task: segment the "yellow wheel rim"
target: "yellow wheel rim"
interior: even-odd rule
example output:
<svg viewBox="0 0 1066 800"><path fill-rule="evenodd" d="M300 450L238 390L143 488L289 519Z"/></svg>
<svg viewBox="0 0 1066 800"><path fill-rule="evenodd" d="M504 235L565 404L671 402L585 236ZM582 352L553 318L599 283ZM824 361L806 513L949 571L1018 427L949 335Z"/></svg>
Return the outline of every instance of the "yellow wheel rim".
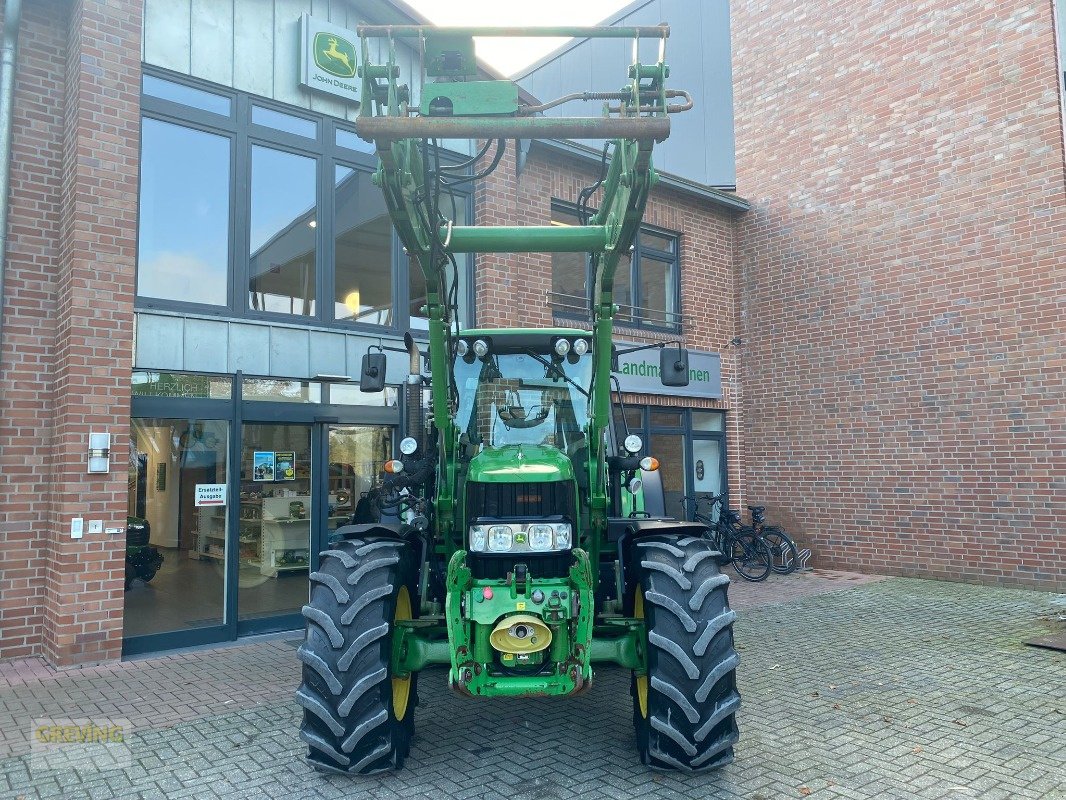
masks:
<svg viewBox="0 0 1066 800"><path fill-rule="evenodd" d="M647 674L636 676L636 686L638 706L643 719L648 717L648 688L649 684ZM641 586L638 584L635 591L634 606L634 617L637 619L644 619L644 609L643 592Z"/></svg>
<svg viewBox="0 0 1066 800"><path fill-rule="evenodd" d="M395 677L391 678L393 714L397 720L403 720L406 714L410 697L411 683L411 675L401 678ZM410 595L406 586L402 586L398 595L395 609L393 630L395 635L396 621L412 619L412 611Z"/></svg>

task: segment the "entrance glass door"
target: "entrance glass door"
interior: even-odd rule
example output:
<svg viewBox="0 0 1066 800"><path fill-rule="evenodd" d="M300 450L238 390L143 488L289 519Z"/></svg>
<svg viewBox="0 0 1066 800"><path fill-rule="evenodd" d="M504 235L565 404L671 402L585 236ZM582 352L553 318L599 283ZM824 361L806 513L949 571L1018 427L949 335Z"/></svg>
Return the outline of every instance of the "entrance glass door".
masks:
<svg viewBox="0 0 1066 800"><path fill-rule="evenodd" d="M326 494L325 538L339 527L348 523L360 499L374 486L382 472L385 461L391 459L392 447L392 426L329 425L326 429L326 450L329 466L327 483L323 488Z"/></svg>
<svg viewBox="0 0 1066 800"><path fill-rule="evenodd" d="M226 499L229 423L220 419L134 418L131 427L124 625L124 638L171 634L178 643L198 643L197 634L225 624Z"/></svg>
<svg viewBox="0 0 1066 800"><path fill-rule="evenodd" d="M239 524L237 534L237 618L242 633L285 627L267 623L297 614L308 599L308 576L311 563L311 535L315 509L313 483L317 476L312 460L312 424L245 423L243 427L241 448ZM255 623L266 622L266 627Z"/></svg>

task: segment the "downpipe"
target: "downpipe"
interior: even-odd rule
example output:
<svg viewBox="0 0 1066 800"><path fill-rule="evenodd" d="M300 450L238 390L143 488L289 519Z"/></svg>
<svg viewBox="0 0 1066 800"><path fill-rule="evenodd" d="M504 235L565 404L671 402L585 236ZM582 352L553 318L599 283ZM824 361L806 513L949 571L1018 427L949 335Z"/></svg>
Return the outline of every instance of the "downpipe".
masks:
<svg viewBox="0 0 1066 800"><path fill-rule="evenodd" d="M2 367L5 276L6 272L10 181L15 71L17 54L18 34L21 23L22 0L5 0L3 24L3 42L0 54L0 365Z"/></svg>

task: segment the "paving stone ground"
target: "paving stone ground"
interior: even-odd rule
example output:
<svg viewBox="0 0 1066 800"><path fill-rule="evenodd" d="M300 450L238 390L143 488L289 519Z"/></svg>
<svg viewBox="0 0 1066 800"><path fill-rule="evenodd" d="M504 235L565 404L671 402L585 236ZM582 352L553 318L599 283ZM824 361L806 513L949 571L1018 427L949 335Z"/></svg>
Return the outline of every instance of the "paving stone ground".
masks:
<svg viewBox="0 0 1066 800"><path fill-rule="evenodd" d="M709 776L651 773L637 762L632 735L628 672L602 667L590 692L571 700L465 700L447 692L443 668L421 674L417 737L405 771L361 780L316 774L303 761L304 748L296 737L300 713L290 698L299 678L294 636L58 673L37 660L0 663L0 798L457 798L506 797L512 800L627 798L922 798L937 799L1066 798L1066 655L1025 646L1022 641L1052 631L1066 611L1066 596L907 579L877 579L844 573L820 572L731 587L743 699L736 762ZM123 767L81 762L79 769L46 769L30 750L31 720L44 717L124 719Z"/></svg>

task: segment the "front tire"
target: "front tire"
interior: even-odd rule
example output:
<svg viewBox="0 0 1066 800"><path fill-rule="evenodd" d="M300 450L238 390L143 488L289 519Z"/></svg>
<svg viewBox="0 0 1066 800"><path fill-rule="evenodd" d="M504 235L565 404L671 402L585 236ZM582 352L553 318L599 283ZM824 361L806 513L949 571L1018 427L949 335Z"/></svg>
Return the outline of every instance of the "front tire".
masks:
<svg viewBox="0 0 1066 800"><path fill-rule="evenodd" d="M306 638L298 653L303 664L302 681L295 698L305 711L299 737L309 746L308 761L315 770L347 774L371 774L402 767L411 745L414 709L417 704L416 674L402 679L391 674L392 642L397 620L414 617L417 611L417 563L412 548L400 540L352 540L339 542L323 553L319 570L310 574L312 588L310 602L303 610L306 622Z"/></svg>
<svg viewBox="0 0 1066 800"><path fill-rule="evenodd" d="M650 536L634 542L639 567L630 600L633 615L647 620L647 676L633 675L635 733L642 762L654 768L700 773L721 767L733 761L733 746L739 737L735 717L741 701L734 676L738 658L733 645L732 625L736 615L729 607L727 593L729 578L719 572L718 553L703 539L694 537Z"/></svg>

